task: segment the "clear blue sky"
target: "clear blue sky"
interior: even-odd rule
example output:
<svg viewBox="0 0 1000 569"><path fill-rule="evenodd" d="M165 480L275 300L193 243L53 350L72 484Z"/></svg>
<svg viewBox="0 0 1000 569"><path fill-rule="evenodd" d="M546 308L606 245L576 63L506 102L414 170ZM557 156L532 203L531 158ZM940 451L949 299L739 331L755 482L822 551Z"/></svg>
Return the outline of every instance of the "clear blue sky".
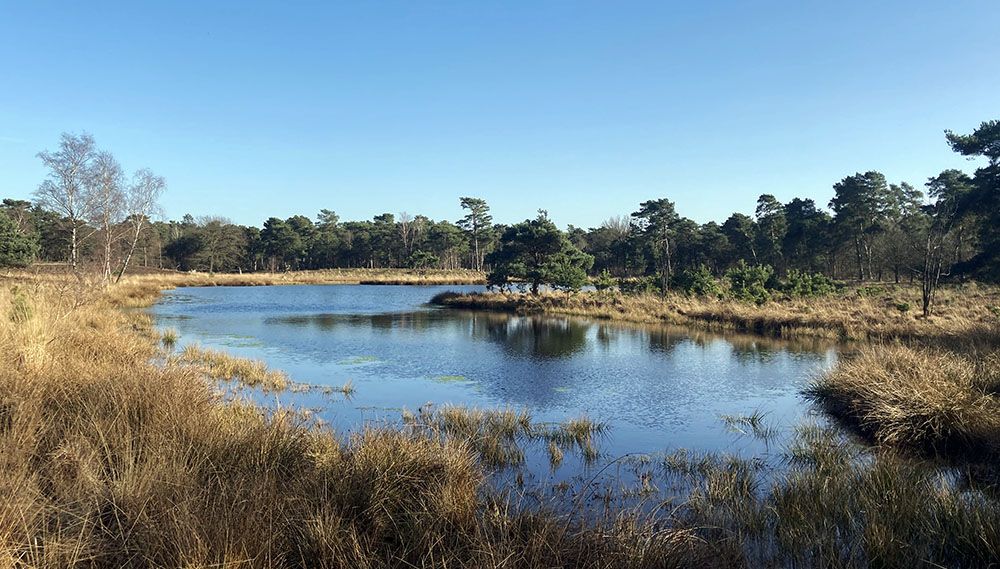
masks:
<svg viewBox="0 0 1000 569"><path fill-rule="evenodd" d="M163 200L167 216L217 214L245 224L328 208L352 220L400 210L453 220L459 217L458 196L487 198L498 222L519 221L545 207L559 225L595 226L611 215L628 214L644 199L668 197L682 213L700 222L723 219L736 210L752 213L757 194L812 197L825 206L835 181L858 170L880 169L892 180L919 183L946 167L974 168L947 148L941 131L969 132L983 120L1000 118L1000 1L964 1L542 2L68 2L0 0L0 196L28 198L44 174L35 153L56 146L61 131L89 131L130 170L147 165L168 179L169 189Z"/></svg>

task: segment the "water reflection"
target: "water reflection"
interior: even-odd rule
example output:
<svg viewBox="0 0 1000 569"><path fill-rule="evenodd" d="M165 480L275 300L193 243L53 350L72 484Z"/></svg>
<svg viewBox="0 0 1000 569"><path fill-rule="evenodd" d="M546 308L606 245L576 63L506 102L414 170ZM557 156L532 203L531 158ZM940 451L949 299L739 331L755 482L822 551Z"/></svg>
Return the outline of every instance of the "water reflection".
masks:
<svg viewBox="0 0 1000 569"><path fill-rule="evenodd" d="M581 318L537 315L521 316L502 313L434 309L420 311L377 314L337 314L291 315L265 318L266 325L311 328L328 332L361 327L380 331L403 330L413 332L430 332L467 333L470 339L490 341L500 346L511 357L535 359L557 359L596 349L607 351L624 341L645 344L650 351L669 355L682 345L693 345L703 349L709 349L726 346L737 361L744 364L770 362L785 352L824 352L832 348L830 343L815 339L793 341L740 334L722 334L681 327L598 322Z"/></svg>
<svg viewBox="0 0 1000 569"><path fill-rule="evenodd" d="M808 379L837 358L834 347L819 341L776 341L738 334L719 334L668 326L636 325L568 317L526 316L429 308L424 303L434 294L449 287L304 286L242 289L177 289L151 311L161 323L180 332L180 348L190 341L260 359L288 372L297 381L338 387L350 380L357 389L352 402L329 409L329 421L348 428L376 417L398 420L400 408L416 409L428 402L490 407L509 406L528 409L536 419L558 421L584 412L609 423L614 437L607 444L610 453L659 450L681 446L706 450L729 450L732 438L718 420L720 415L745 415L761 409L780 426L794 424L808 409L798 392ZM378 415L377 409L396 409Z"/></svg>

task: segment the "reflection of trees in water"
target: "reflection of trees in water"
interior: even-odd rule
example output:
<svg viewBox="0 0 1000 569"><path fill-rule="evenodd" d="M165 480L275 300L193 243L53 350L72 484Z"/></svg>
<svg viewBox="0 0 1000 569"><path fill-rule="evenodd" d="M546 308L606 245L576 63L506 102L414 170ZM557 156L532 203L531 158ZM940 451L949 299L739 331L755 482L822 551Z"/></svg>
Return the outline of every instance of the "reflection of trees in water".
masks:
<svg viewBox="0 0 1000 569"><path fill-rule="evenodd" d="M297 315L268 318L264 323L286 325L296 327L313 327L326 331L333 331L339 329L363 327L381 330L391 330L395 329L421 331L436 328L461 328L462 321L442 316L443 311L423 311L419 312L374 314L367 315L361 314L331 314Z"/></svg>
<svg viewBox="0 0 1000 569"><path fill-rule="evenodd" d="M473 337L485 337L501 346L507 353L515 356L546 359L569 357L586 348L589 325L569 319L546 317L508 317L502 320L488 319L480 325L473 325Z"/></svg>
<svg viewBox="0 0 1000 569"><path fill-rule="evenodd" d="M765 337L748 334L728 333L667 325L648 325L621 323L596 323L596 337L599 344L604 347L608 347L616 341L627 338L632 341L646 345L653 352L671 355L679 346L694 346L703 350L708 350L721 345L727 347L735 360L740 364L772 362L782 352L799 352L822 353L827 352L834 344L823 339L807 338L792 340Z"/></svg>
<svg viewBox="0 0 1000 569"><path fill-rule="evenodd" d="M833 344L821 339L784 340L737 333L727 334L682 327L599 322L569 317L537 316L517 316L500 312L445 310L424 311L362 315L326 314L289 316L267 319L269 323L306 327L311 326L328 332L345 327L363 327L380 330L435 331L449 332L495 343L511 356L546 359L566 358L584 350L588 345L588 330L595 329L596 345L606 349L623 340L645 345L654 352L670 355L681 345L693 345L706 351L721 342L729 348L734 359L741 364L772 362L781 352L826 352Z"/></svg>
<svg viewBox="0 0 1000 569"><path fill-rule="evenodd" d="M545 359L568 357L584 349L587 343L586 335L590 325L582 322L563 318L541 317L522 317L499 313L444 310L430 310L417 312L362 315L321 314L315 315L296 315L268 319L269 323L303 327L314 327L328 332L347 327L365 327L384 331L395 330L425 331L430 330L450 331L470 335L476 339L487 340L498 344L509 354L514 356Z"/></svg>

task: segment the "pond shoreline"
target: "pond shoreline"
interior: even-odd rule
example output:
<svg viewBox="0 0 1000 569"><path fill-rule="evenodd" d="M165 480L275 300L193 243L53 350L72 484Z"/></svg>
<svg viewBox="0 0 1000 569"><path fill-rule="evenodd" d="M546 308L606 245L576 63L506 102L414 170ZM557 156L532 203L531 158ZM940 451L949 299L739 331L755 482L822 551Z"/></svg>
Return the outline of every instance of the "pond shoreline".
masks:
<svg viewBox="0 0 1000 569"><path fill-rule="evenodd" d="M946 301L938 316L926 320L896 309L915 292L901 287L889 297L872 298L850 293L811 298L774 301L759 306L742 302L685 296L676 293L665 296L591 292L565 293L446 293L438 295L429 302L438 306L471 310L486 310L522 314L561 314L640 323L663 323L719 330L728 330L773 337L813 336L843 341L876 341L903 340L924 341L954 345L972 341L993 345L1000 344L1000 320L987 307L1000 303L1000 289L991 288L970 293L956 294L949 300L947 291L941 292Z"/></svg>

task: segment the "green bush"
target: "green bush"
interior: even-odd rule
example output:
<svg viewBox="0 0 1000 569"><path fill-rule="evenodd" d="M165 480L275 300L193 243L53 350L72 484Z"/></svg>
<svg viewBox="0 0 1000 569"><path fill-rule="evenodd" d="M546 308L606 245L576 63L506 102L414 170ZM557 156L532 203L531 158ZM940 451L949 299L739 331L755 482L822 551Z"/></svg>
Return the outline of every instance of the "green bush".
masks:
<svg viewBox="0 0 1000 569"><path fill-rule="evenodd" d="M431 267L435 265L439 262L439 258L434 254L420 250L416 251L410 256L409 263L412 268L421 269Z"/></svg>
<svg viewBox="0 0 1000 569"><path fill-rule="evenodd" d="M719 296L722 292L720 287L716 279L711 272L704 264L695 269L687 269L676 275L673 280L674 286L687 295L704 296Z"/></svg>
<svg viewBox="0 0 1000 569"><path fill-rule="evenodd" d="M741 260L737 265L726 272L725 277L729 284L730 294L734 299L744 302L752 302L759 305L764 304L771 297L766 284L772 279L774 272L770 265L749 265Z"/></svg>
<svg viewBox="0 0 1000 569"><path fill-rule="evenodd" d="M909 311L911 307L909 303L907 302L898 302L894 304L896 305L895 306L898 311L902 313L905 313Z"/></svg>
<svg viewBox="0 0 1000 569"><path fill-rule="evenodd" d="M21 233L16 224L4 212L0 211L0 267L25 267L31 264L34 260L39 248L36 236Z"/></svg>
<svg viewBox="0 0 1000 569"><path fill-rule="evenodd" d="M593 285L598 292L610 291L616 284L616 280L607 269L603 269L598 276L593 279Z"/></svg>
<svg viewBox="0 0 1000 569"><path fill-rule="evenodd" d="M786 274L785 278L780 284L780 289L791 297L810 297L830 294L836 291L836 285L834 281L825 275L818 273L810 273L793 269Z"/></svg>

